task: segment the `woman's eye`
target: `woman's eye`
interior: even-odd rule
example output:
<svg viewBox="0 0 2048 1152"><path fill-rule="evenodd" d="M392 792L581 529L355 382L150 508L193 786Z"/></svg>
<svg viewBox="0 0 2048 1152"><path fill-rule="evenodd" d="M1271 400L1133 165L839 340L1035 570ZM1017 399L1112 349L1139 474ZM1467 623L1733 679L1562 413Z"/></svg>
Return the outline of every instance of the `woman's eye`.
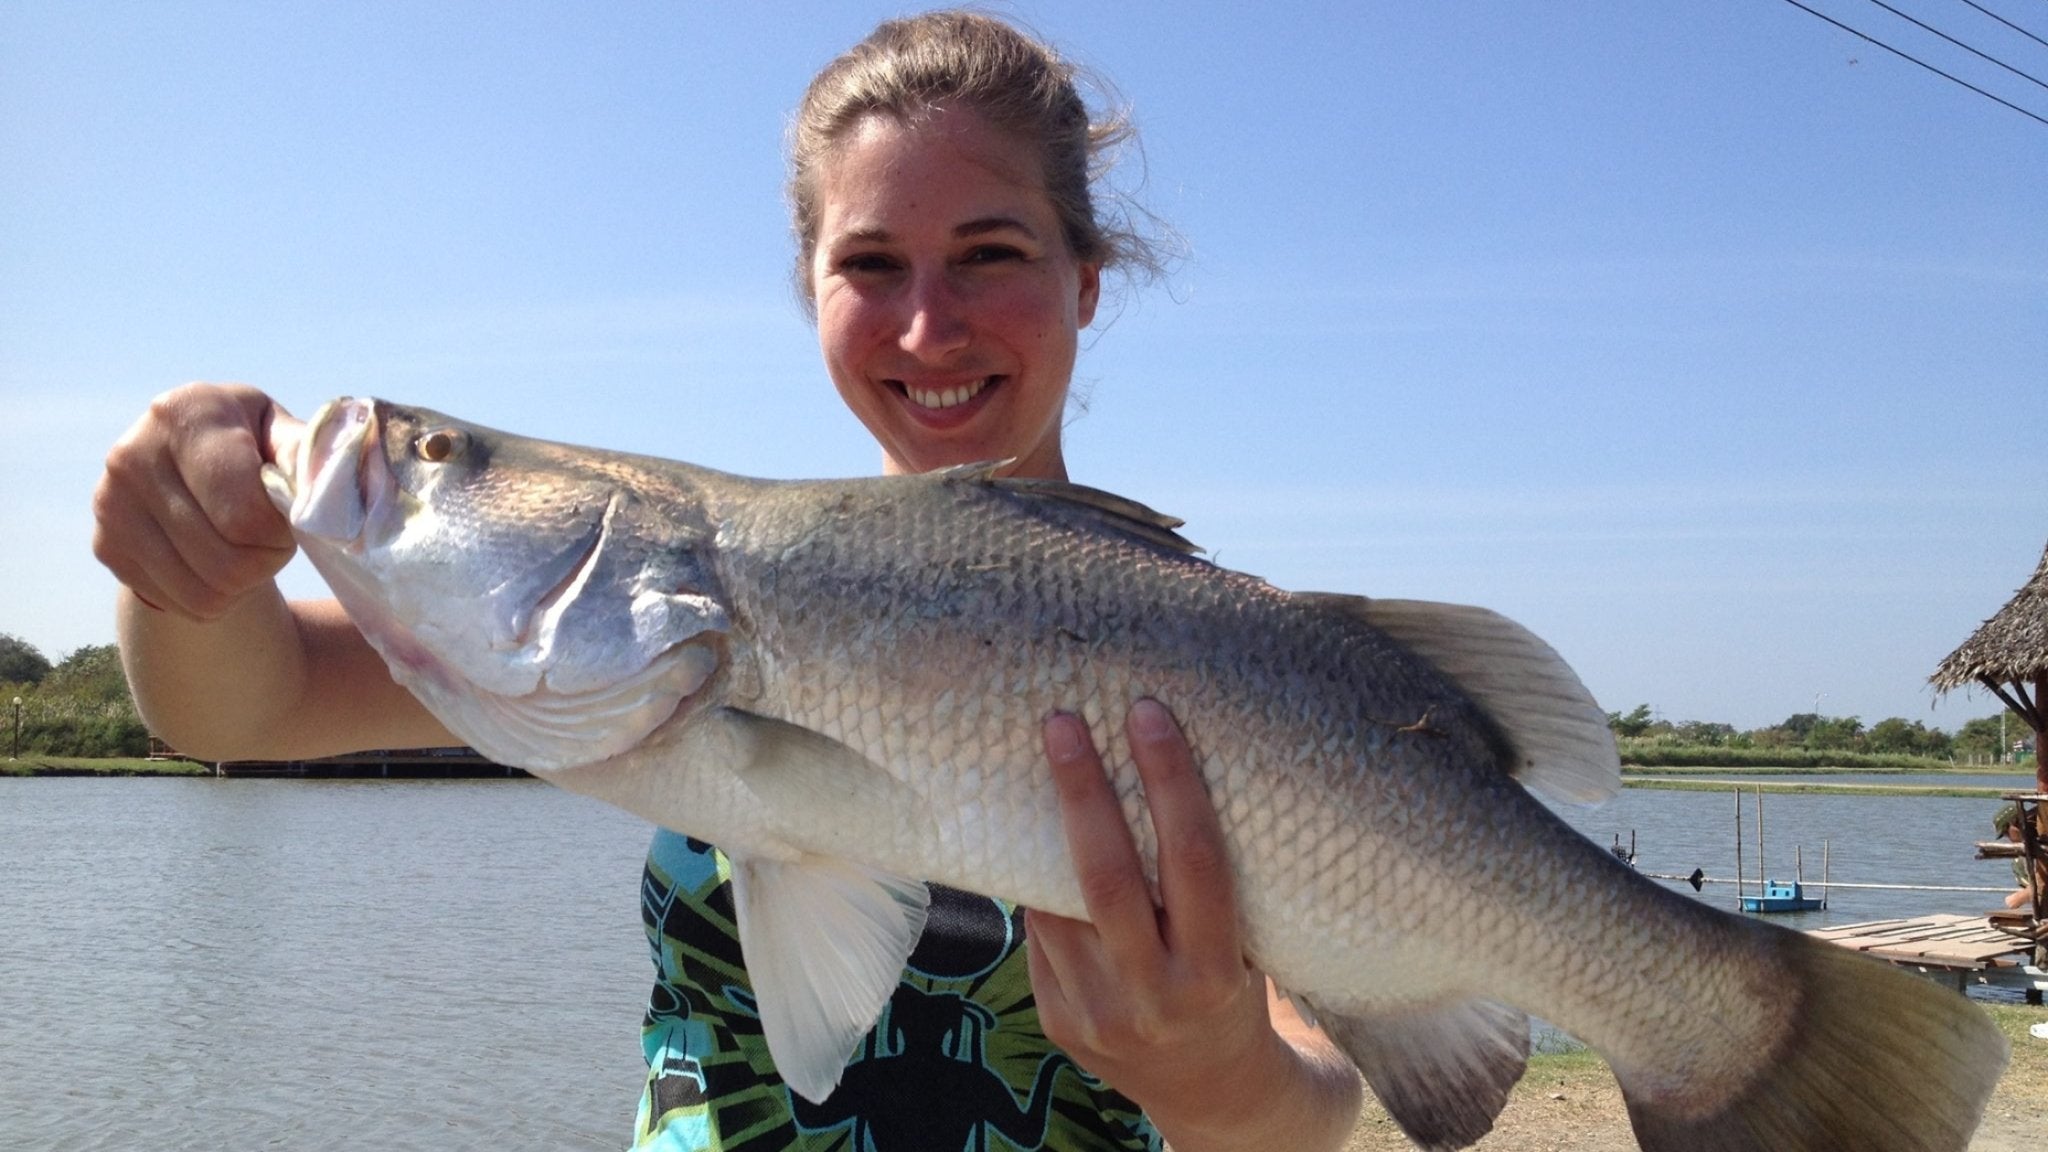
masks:
<svg viewBox="0 0 2048 1152"><path fill-rule="evenodd" d="M1025 254L1015 247L1004 245L982 245L969 250L964 261L973 264L995 263L1023 259Z"/></svg>
<svg viewBox="0 0 2048 1152"><path fill-rule="evenodd" d="M896 261L890 257L877 253L860 253L848 256L839 261L839 268L843 273L858 274L876 274L894 270L897 266Z"/></svg>

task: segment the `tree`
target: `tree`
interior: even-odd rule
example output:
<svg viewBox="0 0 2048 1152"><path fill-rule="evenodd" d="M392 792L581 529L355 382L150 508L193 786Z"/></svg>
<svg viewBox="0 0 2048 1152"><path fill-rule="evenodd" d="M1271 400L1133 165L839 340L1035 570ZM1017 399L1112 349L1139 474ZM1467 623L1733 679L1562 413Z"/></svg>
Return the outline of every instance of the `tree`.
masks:
<svg viewBox="0 0 2048 1152"><path fill-rule="evenodd" d="M49 673L42 686L44 692L64 695L78 700L99 703L126 702L129 698L129 692L117 647L111 644L81 647L70 654Z"/></svg>
<svg viewBox="0 0 2048 1152"><path fill-rule="evenodd" d="M1993 757L2001 760L2010 752L2009 743L2030 734L2030 730L2024 720L2008 711L2003 718L2003 727L1999 713L1965 722L1954 737L1953 746L1955 754L1973 757Z"/></svg>
<svg viewBox="0 0 2048 1152"><path fill-rule="evenodd" d="M0 632L0 683L40 683L53 668L47 658L31 644L10 634Z"/></svg>
<svg viewBox="0 0 2048 1152"><path fill-rule="evenodd" d="M1775 727L1789 734L1793 742L1804 743L1813 730L1824 721L1818 713L1809 712L1792 715Z"/></svg>
<svg viewBox="0 0 2048 1152"><path fill-rule="evenodd" d="M1652 723L1650 706L1645 703L1637 706L1626 715L1618 713L1608 713L1608 720L1611 730L1619 737L1639 737L1648 731Z"/></svg>
<svg viewBox="0 0 2048 1152"><path fill-rule="evenodd" d="M1828 717L1819 719L1806 734L1804 745L1812 749L1843 750L1855 749L1862 741L1863 727L1859 717Z"/></svg>
<svg viewBox="0 0 2048 1152"><path fill-rule="evenodd" d="M1733 726L1725 723L1688 720L1677 725L1673 731L1679 741L1686 744L1718 747L1728 743L1737 735Z"/></svg>
<svg viewBox="0 0 2048 1152"><path fill-rule="evenodd" d="M1929 729L1920 721L1908 721L1900 717L1892 717L1881 721L1869 729L1866 735L1866 747L1876 753L1911 754L1931 756L1944 756L1948 753L1951 740L1948 734L1938 729Z"/></svg>

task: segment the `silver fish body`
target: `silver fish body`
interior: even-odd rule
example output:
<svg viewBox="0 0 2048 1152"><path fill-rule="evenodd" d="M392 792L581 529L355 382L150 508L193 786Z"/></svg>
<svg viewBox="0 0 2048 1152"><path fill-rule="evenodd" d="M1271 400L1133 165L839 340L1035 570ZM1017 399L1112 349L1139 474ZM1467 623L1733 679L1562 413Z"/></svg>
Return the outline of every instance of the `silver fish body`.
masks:
<svg viewBox="0 0 2048 1152"><path fill-rule="evenodd" d="M1715 911L1641 878L1556 818L1526 788L1596 800L1619 785L1606 718L1552 650L1483 609L1290 593L1195 558L1170 521L1117 497L1071 486L996 479L987 466L917 477L805 482L753 481L670 462L530 441L384 402L339 400L314 420L299 454L268 478L303 545L392 670L456 733L491 756L720 845L733 858L741 937L772 1052L793 1089L821 1099L883 1004L923 923L923 880L937 880L1069 916L1085 916L1039 740L1040 721L1057 708L1081 714L1095 733L1145 860L1154 858L1150 823L1120 721L1128 701L1150 695L1170 707L1189 738L1230 843L1252 961L1309 1004L1418 1144L1460 1148L1488 1130L1525 1063L1530 1015L1557 1023L1601 1051L1615 1069L1646 1149L1963 1149L2005 1058L2002 1038L1962 997L1796 934Z"/></svg>

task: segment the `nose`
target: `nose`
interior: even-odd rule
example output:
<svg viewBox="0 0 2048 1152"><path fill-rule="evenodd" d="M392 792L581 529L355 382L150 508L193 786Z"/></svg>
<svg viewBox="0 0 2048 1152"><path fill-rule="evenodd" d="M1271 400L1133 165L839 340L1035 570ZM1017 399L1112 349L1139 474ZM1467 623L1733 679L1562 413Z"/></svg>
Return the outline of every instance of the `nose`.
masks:
<svg viewBox="0 0 2048 1152"><path fill-rule="evenodd" d="M898 342L902 350L926 362L938 362L965 348L971 340L972 330L967 307L957 288L944 273L921 271L912 278L907 290L906 309Z"/></svg>

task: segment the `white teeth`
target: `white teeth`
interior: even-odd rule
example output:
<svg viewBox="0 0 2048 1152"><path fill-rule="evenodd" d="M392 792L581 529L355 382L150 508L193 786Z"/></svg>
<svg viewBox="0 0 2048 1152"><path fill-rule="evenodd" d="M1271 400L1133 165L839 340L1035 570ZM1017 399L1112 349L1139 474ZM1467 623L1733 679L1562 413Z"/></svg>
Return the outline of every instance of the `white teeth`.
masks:
<svg viewBox="0 0 2048 1152"><path fill-rule="evenodd" d="M953 407L972 399L983 391L989 385L989 378L984 378L960 387L941 390L925 390L905 386L905 393L912 401L922 407L930 409L941 409Z"/></svg>

